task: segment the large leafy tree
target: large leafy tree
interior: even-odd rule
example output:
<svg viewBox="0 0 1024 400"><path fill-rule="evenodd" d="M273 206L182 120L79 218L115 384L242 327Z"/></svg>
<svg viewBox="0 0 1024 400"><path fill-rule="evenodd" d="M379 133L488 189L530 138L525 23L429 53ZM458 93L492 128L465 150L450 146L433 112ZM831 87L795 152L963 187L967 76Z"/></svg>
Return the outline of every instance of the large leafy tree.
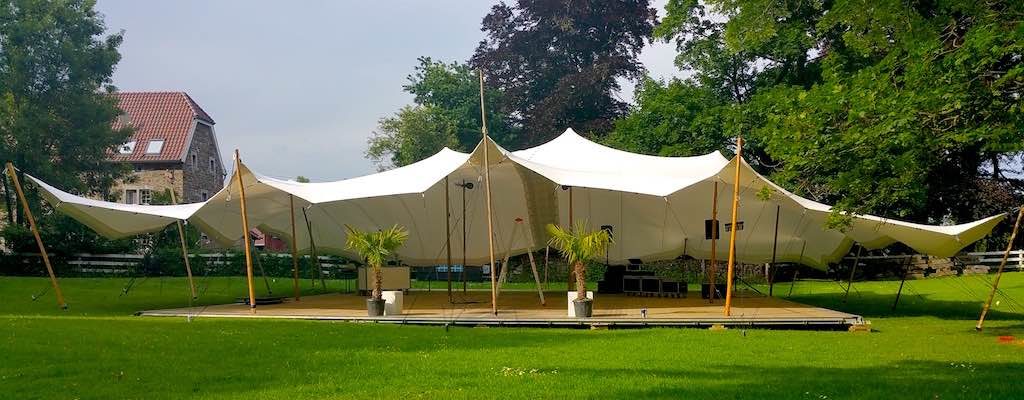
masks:
<svg viewBox="0 0 1024 400"><path fill-rule="evenodd" d="M408 83L402 88L414 96L414 104L401 109L393 115L380 120L377 129L369 139L367 156L374 161L381 170L410 164L430 156L445 147L466 152L471 151L481 138L481 121L479 79L476 73L466 64L435 61L428 57L421 57L414 73L408 77ZM485 95L488 130L493 139L504 146L512 144L516 133L510 125L508 117L500 112L498 105L502 95L494 90L486 90Z"/></svg>
<svg viewBox="0 0 1024 400"><path fill-rule="evenodd" d="M856 0L793 2L761 0L671 0L658 36L678 43L680 54L677 63L696 72L694 81L706 90L716 91L731 103L721 131L731 134L742 132L765 158L759 166L777 180L804 195L839 205L838 210L870 212L924 222L965 221L1017 204L1021 187L1022 107L1024 40L1024 6L1017 2L956 1L918 2L872 2ZM637 132L670 121L669 117L640 119L646 108L669 108L663 102L640 99L640 108L627 120L653 121L631 129ZM660 96L686 109L685 100ZM716 107L699 115L722 115Z"/></svg>
<svg viewBox="0 0 1024 400"><path fill-rule="evenodd" d="M120 56L117 49L123 39L121 34L105 35L104 24L92 1L80 0L47 1L33 0L0 1L0 161L11 161L19 168L56 185L82 194L105 195L110 185L127 171L125 166L105 161L107 152L125 141L130 131L112 131L112 122L120 113L108 92L112 91L111 76ZM95 236L85 228L58 216L43 214L44 234L52 245L74 247L76 243L95 243ZM7 209L7 237L12 247L19 248L26 233L20 213L9 181L3 179L2 191ZM28 195L33 208L41 204L32 191Z"/></svg>
<svg viewBox="0 0 1024 400"><path fill-rule="evenodd" d="M522 147L539 144L559 134L567 127L598 137L611 130L613 120L626 112L626 104L616 97L619 78L639 79L644 69L636 58L651 35L656 19L656 13L645 0L626 0L606 1L598 0L568 1L517 0L513 5L503 3L495 5L483 21L482 29L486 35L470 61L473 66L484 69L491 84L504 94L502 109L523 130L514 147Z"/></svg>

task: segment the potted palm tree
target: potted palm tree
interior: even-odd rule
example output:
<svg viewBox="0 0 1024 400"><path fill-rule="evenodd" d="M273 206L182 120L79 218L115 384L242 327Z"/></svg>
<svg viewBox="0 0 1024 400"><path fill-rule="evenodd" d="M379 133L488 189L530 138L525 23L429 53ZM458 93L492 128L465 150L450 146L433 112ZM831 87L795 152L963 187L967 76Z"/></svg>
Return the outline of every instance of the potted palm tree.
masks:
<svg viewBox="0 0 1024 400"><path fill-rule="evenodd" d="M368 317L383 316L385 303L382 297L382 267L387 258L403 245L408 236L408 232L402 227L395 225L390 228L378 231L368 232L346 225L347 236L346 243L347 248L358 253L372 270L373 277L371 297L367 301Z"/></svg>
<svg viewBox="0 0 1024 400"><path fill-rule="evenodd" d="M577 288L577 295L574 301L574 307L577 317L591 317L593 309L592 301L586 295L585 273L586 269L585 262L602 254L612 240L607 230L586 231L586 224L578 220L574 227L570 230L551 224L546 225L551 238L549 244L561 251L568 264L572 266L576 278Z"/></svg>

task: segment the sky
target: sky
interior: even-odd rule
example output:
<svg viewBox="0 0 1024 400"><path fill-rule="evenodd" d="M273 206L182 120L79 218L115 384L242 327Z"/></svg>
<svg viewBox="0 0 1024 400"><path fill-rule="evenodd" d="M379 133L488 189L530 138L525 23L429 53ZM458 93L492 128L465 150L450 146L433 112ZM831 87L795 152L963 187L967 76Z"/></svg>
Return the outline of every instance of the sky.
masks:
<svg viewBox="0 0 1024 400"><path fill-rule="evenodd" d="M229 0L210 1L184 0L165 2L129 0L100 0L97 5L110 32L125 31L113 83L122 91L185 91L213 118L223 161L230 168L233 150L237 148L247 165L264 174L288 179L300 175L319 181L344 179L374 172L375 167L363 154L379 119L412 102L412 97L401 90L420 55L450 62L467 60L483 37L479 24L495 2L450 0L366 2L348 1L306 1L286 4L282 2ZM664 78L683 75L674 65L675 50L672 44L657 43L646 47L640 59L653 77ZM631 101L633 84L624 81L621 99ZM664 0L652 2L663 16Z"/></svg>

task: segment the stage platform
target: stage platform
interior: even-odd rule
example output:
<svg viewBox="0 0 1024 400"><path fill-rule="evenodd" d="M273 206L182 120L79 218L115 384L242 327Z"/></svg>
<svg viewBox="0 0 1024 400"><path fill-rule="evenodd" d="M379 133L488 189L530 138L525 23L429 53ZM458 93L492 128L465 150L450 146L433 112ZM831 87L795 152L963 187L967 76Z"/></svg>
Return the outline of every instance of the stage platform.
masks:
<svg viewBox="0 0 1024 400"><path fill-rule="evenodd" d="M723 317L723 301L717 299L713 304L692 294L687 298L644 297L600 294L595 297L593 318L567 318L566 292L545 292L547 304L542 306L536 292L508 291L500 293L498 315L491 312L489 291L454 292L451 304L445 291L409 291L404 298L404 310L400 316L366 317L366 297L353 294L333 294L303 297L299 302L289 298L280 304L258 306L255 314L244 304L228 304L172 309L142 311L138 315L149 316L266 318L328 320L405 324L489 326L628 327L659 326L757 326L839 328L864 324L861 316L802 304L774 297L744 295L733 298L732 317ZM641 314L646 308L646 318Z"/></svg>

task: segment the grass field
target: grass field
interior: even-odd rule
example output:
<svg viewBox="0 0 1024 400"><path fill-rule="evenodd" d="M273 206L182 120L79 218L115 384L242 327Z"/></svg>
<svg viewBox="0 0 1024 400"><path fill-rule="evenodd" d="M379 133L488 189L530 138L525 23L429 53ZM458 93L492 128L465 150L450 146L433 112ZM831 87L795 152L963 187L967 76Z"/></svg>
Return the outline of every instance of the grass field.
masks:
<svg viewBox="0 0 1024 400"><path fill-rule="evenodd" d="M121 297L122 279L61 279L71 309L58 311L51 292L34 302L31 297L49 284L43 278L0 278L0 398L179 398L242 399L285 398L757 398L829 399L848 398L1022 398L1024 382L1017 379L1024 364L1024 273L1011 273L1000 284L1004 291L982 334L973 329L990 277L942 278L908 282L896 312L889 311L899 282L858 282L846 305L840 302L842 288L834 282L798 282L793 289L793 300L865 315L877 331L870 334L828 331L658 329L597 331L552 329L455 328L338 323L309 321L155 318L130 316L137 310L188 305L182 278L148 279ZM200 303L226 302L246 291L242 278L213 278ZM273 283L276 292L289 293L291 282L282 278ZM1000 344L999 335L1017 335L1017 344ZM776 286L776 295L788 295L789 283ZM329 282L329 289L344 287L342 282Z"/></svg>

